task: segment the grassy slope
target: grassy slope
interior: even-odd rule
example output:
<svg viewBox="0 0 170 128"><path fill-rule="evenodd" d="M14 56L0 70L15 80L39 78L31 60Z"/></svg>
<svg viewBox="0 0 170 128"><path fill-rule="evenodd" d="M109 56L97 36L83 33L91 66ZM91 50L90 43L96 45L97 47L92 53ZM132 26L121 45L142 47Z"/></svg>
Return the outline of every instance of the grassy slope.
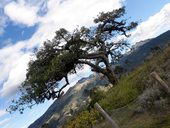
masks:
<svg viewBox="0 0 170 128"><path fill-rule="evenodd" d="M138 102L137 103L138 96L142 94L144 90L153 86L154 86L158 84L151 78L150 79L150 74L152 71L156 71L161 77L163 79L170 85L170 46L167 47L167 48L160 52L155 54L152 58L148 60L135 70L132 72L123 77L122 77L117 86L116 86L109 90L106 94L102 95L101 99L98 101L101 106L112 116L115 121L119 124L120 128L170 128L170 109L168 109L170 105L168 103L167 108L167 109L163 111L155 111L154 109L151 111L147 111L140 113L135 114L135 112L139 106L140 106ZM100 118L93 116L97 114L92 114L89 116L90 114L86 113L86 117L84 112L82 112L75 117L63 127L72 128L87 128L91 125L86 125L90 122L94 123L99 122L94 126L97 128L109 128L109 125L104 120L98 119ZM164 98L168 97L165 94ZM83 123L86 122L88 123ZM101 122L103 123L98 123Z"/></svg>

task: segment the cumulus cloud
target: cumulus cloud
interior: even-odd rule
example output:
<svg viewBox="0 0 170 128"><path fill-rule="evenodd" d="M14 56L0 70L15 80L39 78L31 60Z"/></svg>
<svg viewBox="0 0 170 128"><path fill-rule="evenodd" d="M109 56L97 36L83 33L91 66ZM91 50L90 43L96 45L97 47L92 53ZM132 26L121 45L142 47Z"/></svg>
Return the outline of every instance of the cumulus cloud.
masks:
<svg viewBox="0 0 170 128"><path fill-rule="evenodd" d="M1 88L0 93L0 97L3 97L11 95L16 93L17 88L22 82L25 78L25 75L28 61L30 60L30 55L29 53L25 53L24 54L23 49L25 45L24 42L18 42L17 44L6 47L2 49L0 49L0 72L1 70L0 77L0 82L2 87Z"/></svg>
<svg viewBox="0 0 170 128"><path fill-rule="evenodd" d="M47 4L48 11L43 17L39 18L40 23L39 25L40 27L30 40L28 46L29 48L36 46L45 40L53 38L56 30L60 28L65 28L71 31L72 30L76 28L78 26L90 26L93 24L93 20L99 13L100 12L105 11L110 11L117 8L121 7L122 3L122 0L106 0L99 0L101 1L95 0L85 0L87 1L79 0L65 0L62 2L59 0L50 0ZM38 38L38 42L37 40Z"/></svg>
<svg viewBox="0 0 170 128"><path fill-rule="evenodd" d="M27 63L28 63L30 57L29 54L25 54L21 55L18 59L17 57L17 62L14 62L13 65L10 70L8 75L8 79L5 83L4 81L3 87L0 92L0 97L4 97L9 95L14 94L16 93L17 89L18 86L21 85L21 84L25 78L26 71L27 67Z"/></svg>
<svg viewBox="0 0 170 128"><path fill-rule="evenodd" d="M104 11L110 11L117 8L121 7L123 0L85 0L87 1L81 0L50 0L44 4L43 2L41 3L38 2L33 4L31 1L27 0L28 4L26 4L26 0L19 0L16 2L12 2L8 3L5 7L5 12L9 17L14 22L18 24L24 24L30 26L38 22L39 22L39 27L32 37L26 41L17 42L13 45L0 49L0 68L1 72L0 77L0 83L3 83L0 92L0 98L7 96L11 96L12 94L16 93L17 88L20 84L25 78L26 70L29 59L29 53L23 53L23 48L28 50L38 46L42 45L43 41L53 38L56 30L62 27L66 28L69 30L73 30L77 25L84 26L90 26L94 22L92 22L99 12ZM39 11L42 4L45 5L41 8L46 8L48 11L41 16L38 16L37 12ZM74 84L76 75L70 77L70 79ZM84 71L81 72L84 73Z"/></svg>
<svg viewBox="0 0 170 128"><path fill-rule="evenodd" d="M135 31L134 31L132 35L131 40L133 43L138 42L142 40L147 40L145 39L153 38L170 29L170 3L168 4L167 4L159 11L161 12L159 12L154 15L149 17L148 20L145 21L140 24L139 25Z"/></svg>
<svg viewBox="0 0 170 128"><path fill-rule="evenodd" d="M24 0L20 0L17 2L13 1L7 4L4 9L5 14L13 21L17 23L19 23L29 26L31 26L36 25L34 24L38 22L37 18L38 19L37 13L38 9L36 6L31 6L27 4L26 4Z"/></svg>
<svg viewBox="0 0 170 128"><path fill-rule="evenodd" d="M101 1L95 0L85 0L87 1L79 0L66 0L62 2L61 1L51 0L50 2L49 0L48 6L49 10L47 15L44 17L46 20L43 19L42 23L47 23L47 22L55 24L55 27L57 23L58 25L58 27L63 27L71 30L77 26L78 25L91 25L92 21L96 15L98 15L99 12L104 11L110 11L121 6L120 0L107 0L107 3L106 0L99 0ZM109 4L110 2L110 6Z"/></svg>
<svg viewBox="0 0 170 128"><path fill-rule="evenodd" d="M40 7L43 3L38 3L37 0L33 3L27 5L24 0L19 0L21 1L8 3L5 8L10 8L11 4L13 6L24 8L24 10L33 8L34 11L30 14L34 15L35 19L31 21L27 22L27 16L24 20L19 16L14 17L14 22L30 25L34 24L39 22L39 27L30 39L20 42L2 49L0 49L0 72L1 70L0 79L0 84L1 82L3 87L0 91L0 97L8 96L15 93L17 88L20 84L25 79L25 75L28 61L29 61L29 53L25 54L22 50L25 49L29 50L37 46L41 46L43 42L48 39L52 39L54 36L56 30L62 27L72 31L77 25L91 26L93 24L93 20L99 12L104 11L110 11L116 8L121 7L123 0L99 0L101 1L95 0L66 0L62 1L56 0L51 0L45 3L46 6L45 7L48 11L42 16L37 17L37 13L40 9ZM168 4L163 7L161 11L156 14L152 16L146 21L141 23L133 33L131 37L131 41L134 42L154 37L170 29L169 22L170 24L170 4ZM75 83L77 79L74 77L78 77L76 76L71 76L70 80L73 83ZM8 16L12 19L12 17Z"/></svg>
<svg viewBox="0 0 170 128"><path fill-rule="evenodd" d="M0 72L1 70L0 77L0 81L4 81L2 80L7 79L8 75L9 72L12 68L17 62L18 58L20 58L22 54L21 53L23 52L19 51L24 47L24 44L20 42L21 43L18 43L14 45L6 47L2 49L0 49Z"/></svg>

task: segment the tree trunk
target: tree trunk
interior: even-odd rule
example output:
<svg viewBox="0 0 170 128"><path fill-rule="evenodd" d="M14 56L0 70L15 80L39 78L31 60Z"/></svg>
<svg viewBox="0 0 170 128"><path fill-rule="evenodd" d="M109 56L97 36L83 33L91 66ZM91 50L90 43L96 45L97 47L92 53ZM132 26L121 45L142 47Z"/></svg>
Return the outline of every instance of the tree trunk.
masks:
<svg viewBox="0 0 170 128"><path fill-rule="evenodd" d="M115 75L111 66L110 66L106 67L106 69L107 73L105 74L107 77L110 83L113 85L116 83L117 83L117 79Z"/></svg>

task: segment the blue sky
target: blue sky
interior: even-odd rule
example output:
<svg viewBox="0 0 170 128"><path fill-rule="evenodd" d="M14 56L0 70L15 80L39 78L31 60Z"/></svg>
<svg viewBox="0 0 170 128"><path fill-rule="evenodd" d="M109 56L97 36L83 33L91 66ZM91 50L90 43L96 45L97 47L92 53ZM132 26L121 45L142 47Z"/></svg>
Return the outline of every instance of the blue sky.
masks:
<svg viewBox="0 0 170 128"><path fill-rule="evenodd" d="M81 26L83 25L88 27L93 25L93 20L99 12L104 11L110 11L114 9L118 8L122 6L126 6L126 18L139 21L139 26L132 33L132 35L129 40L133 43L150 38L155 37L164 32L170 29L170 0L102 0L58 0L5 0L0 3L0 72L0 128L25 128L45 112L45 111L53 101L48 101L41 105L36 106L31 109L27 109L22 115L17 112L13 114L9 114L5 112L6 107L10 104L10 100L16 97L17 92L17 88L22 82L25 78L27 64L31 57L33 47L42 46L43 41L53 38L56 30L62 27L66 28L71 31L78 25ZM70 76L71 86L73 86L80 77L79 76L87 76L89 72L89 68L87 66L86 69L79 72L79 75L74 75Z"/></svg>

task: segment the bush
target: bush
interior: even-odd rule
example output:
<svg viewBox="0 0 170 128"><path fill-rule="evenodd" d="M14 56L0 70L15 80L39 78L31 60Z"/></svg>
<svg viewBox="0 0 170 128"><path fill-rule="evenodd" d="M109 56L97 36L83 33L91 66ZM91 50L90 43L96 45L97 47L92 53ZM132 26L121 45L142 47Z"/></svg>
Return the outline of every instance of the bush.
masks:
<svg viewBox="0 0 170 128"><path fill-rule="evenodd" d="M143 108L147 110L152 110L156 111L155 110L157 111L164 110L166 107L168 103L167 99L164 98L162 93L158 88L154 87L153 88L149 88L144 91L142 95L139 96L138 101L139 105Z"/></svg>
<svg viewBox="0 0 170 128"><path fill-rule="evenodd" d="M100 117L99 113L95 110L94 109L90 109L92 110L90 111L85 110L80 113L76 116L74 117L76 118L71 119L67 124L62 127L65 128L92 128L94 124L96 124Z"/></svg>
<svg viewBox="0 0 170 128"><path fill-rule="evenodd" d="M90 110L90 108L93 108L94 104L100 100L105 98L106 97L106 93L105 92L101 90L94 89L90 91L90 96L91 100L89 104L88 110Z"/></svg>
<svg viewBox="0 0 170 128"><path fill-rule="evenodd" d="M41 128L49 128L49 127L48 123L46 123L42 125Z"/></svg>

